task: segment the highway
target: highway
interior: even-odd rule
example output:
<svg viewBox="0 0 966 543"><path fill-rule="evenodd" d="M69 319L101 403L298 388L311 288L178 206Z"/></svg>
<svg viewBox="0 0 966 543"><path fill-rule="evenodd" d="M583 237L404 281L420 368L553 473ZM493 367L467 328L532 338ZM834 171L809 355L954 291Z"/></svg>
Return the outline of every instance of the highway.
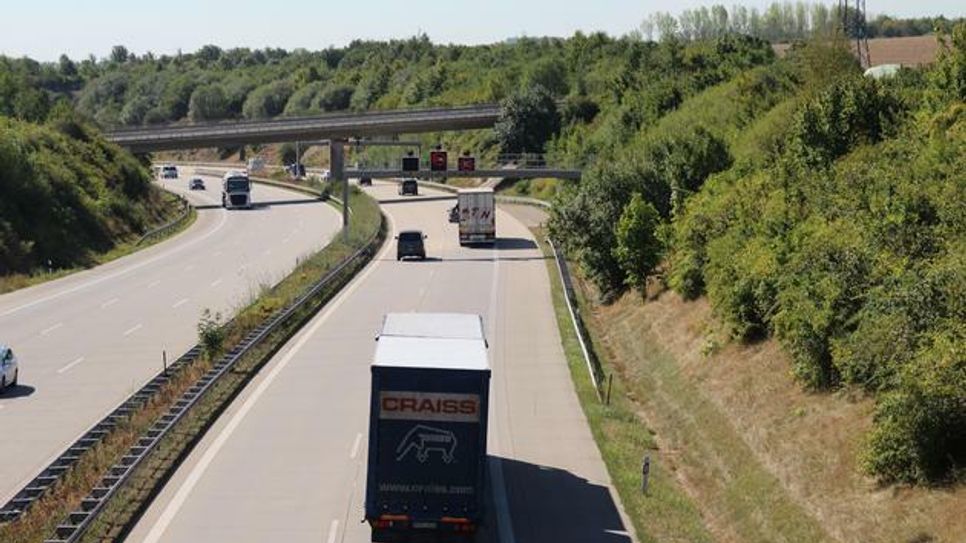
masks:
<svg viewBox="0 0 966 543"><path fill-rule="evenodd" d="M185 195L200 208L196 223L172 239L96 268L47 283L0 296L0 341L11 345L20 360L20 386L0 393L0 431L4 432L0 454L0 503L4 503L85 431L162 369L162 349L173 360L197 342L196 326L203 308L228 314L247 302L262 285L275 283L293 267L297 258L324 246L340 227L339 215L333 207L300 194L257 185L252 192L257 209L228 212L220 208L220 182L206 177L207 191L187 191L188 174L183 168L180 180L167 180L165 187Z"/></svg>
<svg viewBox="0 0 966 543"><path fill-rule="evenodd" d="M370 191L382 200L393 230L419 228L428 234L426 262L396 262L393 242L269 362L203 438L131 531L126 540L147 543L204 541L369 542L369 525L362 524L367 436L370 364L383 314L395 311L444 311L481 313L484 317L493 371L489 439L491 493L490 521L478 540L482 542L631 542L628 524L574 392L554 318L545 261L527 229L503 210L498 213L499 242L495 248L460 248L455 226L445 220L450 201L413 199L401 203L394 187L377 183Z"/></svg>

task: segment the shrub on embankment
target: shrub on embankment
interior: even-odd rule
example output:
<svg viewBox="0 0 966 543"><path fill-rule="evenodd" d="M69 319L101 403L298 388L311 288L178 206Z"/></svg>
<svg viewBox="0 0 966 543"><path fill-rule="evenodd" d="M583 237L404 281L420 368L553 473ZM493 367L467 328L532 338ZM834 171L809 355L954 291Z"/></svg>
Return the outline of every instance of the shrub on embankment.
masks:
<svg viewBox="0 0 966 543"><path fill-rule="evenodd" d="M107 142L93 129L74 119L68 108L62 108L55 118L42 125L0 116L0 275L31 272L38 269L67 268L89 264L95 255L110 250L119 241L132 238L163 219L166 209L160 192L150 186L150 172L133 155Z"/></svg>
<svg viewBox="0 0 966 543"><path fill-rule="evenodd" d="M853 63L840 60L845 55L815 44L793 52L789 59L747 72L684 101L674 111L638 131L604 161L598 160L578 189L562 193L550 224L607 298L635 283L614 257L616 225L633 192L644 196L665 220L656 230L665 241L667 282L688 299L705 294L739 340L750 341L774 335L791 356L796 377L813 389L860 388L877 397L876 423L861 459L868 472L888 481L935 482L959 478L966 463L966 283L966 114L966 25L961 25L935 67L880 81L863 78Z"/></svg>

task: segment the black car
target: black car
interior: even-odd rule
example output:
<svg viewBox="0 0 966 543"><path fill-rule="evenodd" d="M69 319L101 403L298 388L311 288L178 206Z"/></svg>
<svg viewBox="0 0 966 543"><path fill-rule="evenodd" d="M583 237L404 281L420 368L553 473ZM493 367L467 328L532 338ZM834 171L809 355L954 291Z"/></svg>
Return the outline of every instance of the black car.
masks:
<svg viewBox="0 0 966 543"><path fill-rule="evenodd" d="M415 196L418 195L418 184L416 179L404 179L399 186L398 193L401 195L411 195Z"/></svg>
<svg viewBox="0 0 966 543"><path fill-rule="evenodd" d="M358 182L359 186L372 186L372 181L371 177L361 177Z"/></svg>
<svg viewBox="0 0 966 543"><path fill-rule="evenodd" d="M194 178L190 181L189 188L191 190L205 190L205 186L204 181L200 178Z"/></svg>
<svg viewBox="0 0 966 543"><path fill-rule="evenodd" d="M420 230L401 231L396 237L397 243L397 261L407 257L419 258L421 260L425 260L426 256L424 241L426 237Z"/></svg>

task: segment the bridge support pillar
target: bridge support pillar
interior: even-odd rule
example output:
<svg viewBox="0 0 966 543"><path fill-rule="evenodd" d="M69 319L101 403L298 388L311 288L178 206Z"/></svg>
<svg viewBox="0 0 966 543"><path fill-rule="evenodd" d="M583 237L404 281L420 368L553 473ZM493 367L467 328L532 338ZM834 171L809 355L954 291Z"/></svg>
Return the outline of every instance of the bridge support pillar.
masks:
<svg viewBox="0 0 966 543"><path fill-rule="evenodd" d="M348 243L349 227L349 210L348 206L349 194L349 186L344 167L344 150L346 142L345 140L332 139L329 144L330 156L330 174L333 183L342 183L343 214L343 232L344 240Z"/></svg>

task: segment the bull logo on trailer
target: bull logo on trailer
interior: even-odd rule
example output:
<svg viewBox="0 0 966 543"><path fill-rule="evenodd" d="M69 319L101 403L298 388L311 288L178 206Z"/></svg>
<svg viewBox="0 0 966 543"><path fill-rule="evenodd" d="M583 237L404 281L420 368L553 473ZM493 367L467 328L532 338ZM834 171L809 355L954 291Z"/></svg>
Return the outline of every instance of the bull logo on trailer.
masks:
<svg viewBox="0 0 966 543"><path fill-rule="evenodd" d="M430 457L430 453L439 453L444 463L449 464L454 461L456 448L458 443L456 436L453 432L419 424L411 429L396 448L396 460L401 461L413 451L419 463L426 463Z"/></svg>

